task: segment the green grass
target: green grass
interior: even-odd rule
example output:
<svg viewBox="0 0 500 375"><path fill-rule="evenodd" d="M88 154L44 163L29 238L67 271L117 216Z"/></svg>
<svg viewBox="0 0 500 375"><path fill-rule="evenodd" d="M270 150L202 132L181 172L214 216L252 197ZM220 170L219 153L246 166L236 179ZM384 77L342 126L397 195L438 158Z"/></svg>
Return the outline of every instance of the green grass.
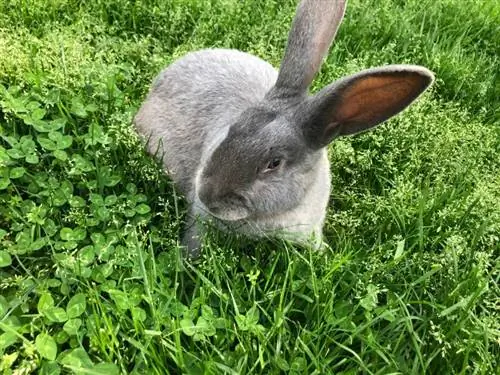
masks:
<svg viewBox="0 0 500 375"><path fill-rule="evenodd" d="M437 76L435 87L410 109L373 132L335 142L330 148L333 190L325 232L330 249L321 255L277 241L252 242L211 233L199 263L187 264L180 259L178 237L186 205L157 164L145 154L130 122L156 73L187 51L207 47L230 47L249 51L278 66L296 1L178 0L133 2L124 0L3 0L0 9L0 374L95 374L236 373L498 374L500 351L500 76L500 6L497 1L429 0L351 0L336 43L313 87L314 91L340 76L365 68L390 63L413 63L428 66Z"/></svg>

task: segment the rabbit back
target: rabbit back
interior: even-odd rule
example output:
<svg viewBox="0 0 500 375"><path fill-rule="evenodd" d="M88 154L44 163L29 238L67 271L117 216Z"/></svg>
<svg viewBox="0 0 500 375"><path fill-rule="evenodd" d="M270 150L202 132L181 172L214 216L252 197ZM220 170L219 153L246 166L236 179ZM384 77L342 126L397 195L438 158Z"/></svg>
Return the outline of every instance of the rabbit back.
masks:
<svg viewBox="0 0 500 375"><path fill-rule="evenodd" d="M277 71L268 63L252 55L235 50L217 49L209 49L190 53L175 62L160 73L154 82L146 100L141 107L133 121L139 133L146 141L147 152L160 158L165 169L180 189L189 199L194 197L194 182L197 171L201 168L205 158L214 147L224 139L232 120L247 108L261 101L276 81Z"/></svg>

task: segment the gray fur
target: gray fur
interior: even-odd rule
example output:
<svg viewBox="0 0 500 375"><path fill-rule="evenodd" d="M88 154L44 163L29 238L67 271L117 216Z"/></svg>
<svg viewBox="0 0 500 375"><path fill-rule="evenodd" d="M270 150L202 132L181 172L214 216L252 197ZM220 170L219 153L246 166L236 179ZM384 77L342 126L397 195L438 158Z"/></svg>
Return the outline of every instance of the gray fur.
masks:
<svg viewBox="0 0 500 375"><path fill-rule="evenodd" d="M216 49L192 52L172 64L157 77L149 94L136 116L134 122L139 133L148 141L146 146L149 153L160 155L166 170L189 199L193 199L194 179L202 161L203 154L209 154L211 148L215 147L217 142L223 139L232 121L246 108L259 102L274 84L277 74L271 65L251 55L235 50Z"/></svg>
<svg viewBox="0 0 500 375"><path fill-rule="evenodd" d="M190 202L190 210L183 241L191 255L196 255L200 245L200 228L196 220L211 220L220 228L253 236L279 236L298 241L306 241L313 237L319 245L330 191L329 163L325 146L337 136L352 134L371 128L402 110L427 88L433 78L432 73L422 67L398 65L368 70L331 84L314 96L309 96L307 90L331 44L344 13L345 0L302 0L298 7L279 74L264 61L243 52L222 49L206 50L190 53L174 63L160 74L135 118L136 129L147 141L147 151L161 157L164 167Z"/></svg>

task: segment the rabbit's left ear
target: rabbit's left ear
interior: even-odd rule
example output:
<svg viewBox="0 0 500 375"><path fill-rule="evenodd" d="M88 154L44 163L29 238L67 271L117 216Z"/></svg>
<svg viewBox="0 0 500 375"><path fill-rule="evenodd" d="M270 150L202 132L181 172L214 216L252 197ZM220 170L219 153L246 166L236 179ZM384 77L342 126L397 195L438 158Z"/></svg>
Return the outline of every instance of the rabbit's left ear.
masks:
<svg viewBox="0 0 500 375"><path fill-rule="evenodd" d="M307 141L313 147L323 147L336 137L353 134L367 130L379 124L398 113L408 106L432 83L434 76L428 69L419 66L405 65L391 65L381 68L369 69L331 84L307 100L298 110L297 116L301 118L300 122Z"/></svg>

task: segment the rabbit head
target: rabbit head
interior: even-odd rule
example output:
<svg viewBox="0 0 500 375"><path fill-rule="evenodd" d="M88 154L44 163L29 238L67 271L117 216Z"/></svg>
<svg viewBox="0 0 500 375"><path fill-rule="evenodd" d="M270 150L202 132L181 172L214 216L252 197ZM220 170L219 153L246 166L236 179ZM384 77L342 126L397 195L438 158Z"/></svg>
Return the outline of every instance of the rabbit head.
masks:
<svg viewBox="0 0 500 375"><path fill-rule="evenodd" d="M269 106L254 107L245 111L231 127L226 137L213 152L197 179L198 197L211 214L221 219L229 221L254 218L292 209L300 203L311 182L315 180L316 168L320 153L309 149L299 127L291 126L295 122L286 116L286 110Z"/></svg>
<svg viewBox="0 0 500 375"><path fill-rule="evenodd" d="M308 94L308 88L319 69L342 20L346 4L346 0L302 0L299 5L288 38L288 42L275 85L260 103L244 111L233 121L226 136L206 159L196 178L196 190L199 200L212 215L226 221L250 220L273 216L304 204L314 205L315 202L304 202L306 194L318 180L328 178L328 172L322 163L327 145L337 137L354 134L372 128L401 111L420 95L432 82L434 75L424 67L410 65L393 65L366 70L333 83L312 96Z"/></svg>

